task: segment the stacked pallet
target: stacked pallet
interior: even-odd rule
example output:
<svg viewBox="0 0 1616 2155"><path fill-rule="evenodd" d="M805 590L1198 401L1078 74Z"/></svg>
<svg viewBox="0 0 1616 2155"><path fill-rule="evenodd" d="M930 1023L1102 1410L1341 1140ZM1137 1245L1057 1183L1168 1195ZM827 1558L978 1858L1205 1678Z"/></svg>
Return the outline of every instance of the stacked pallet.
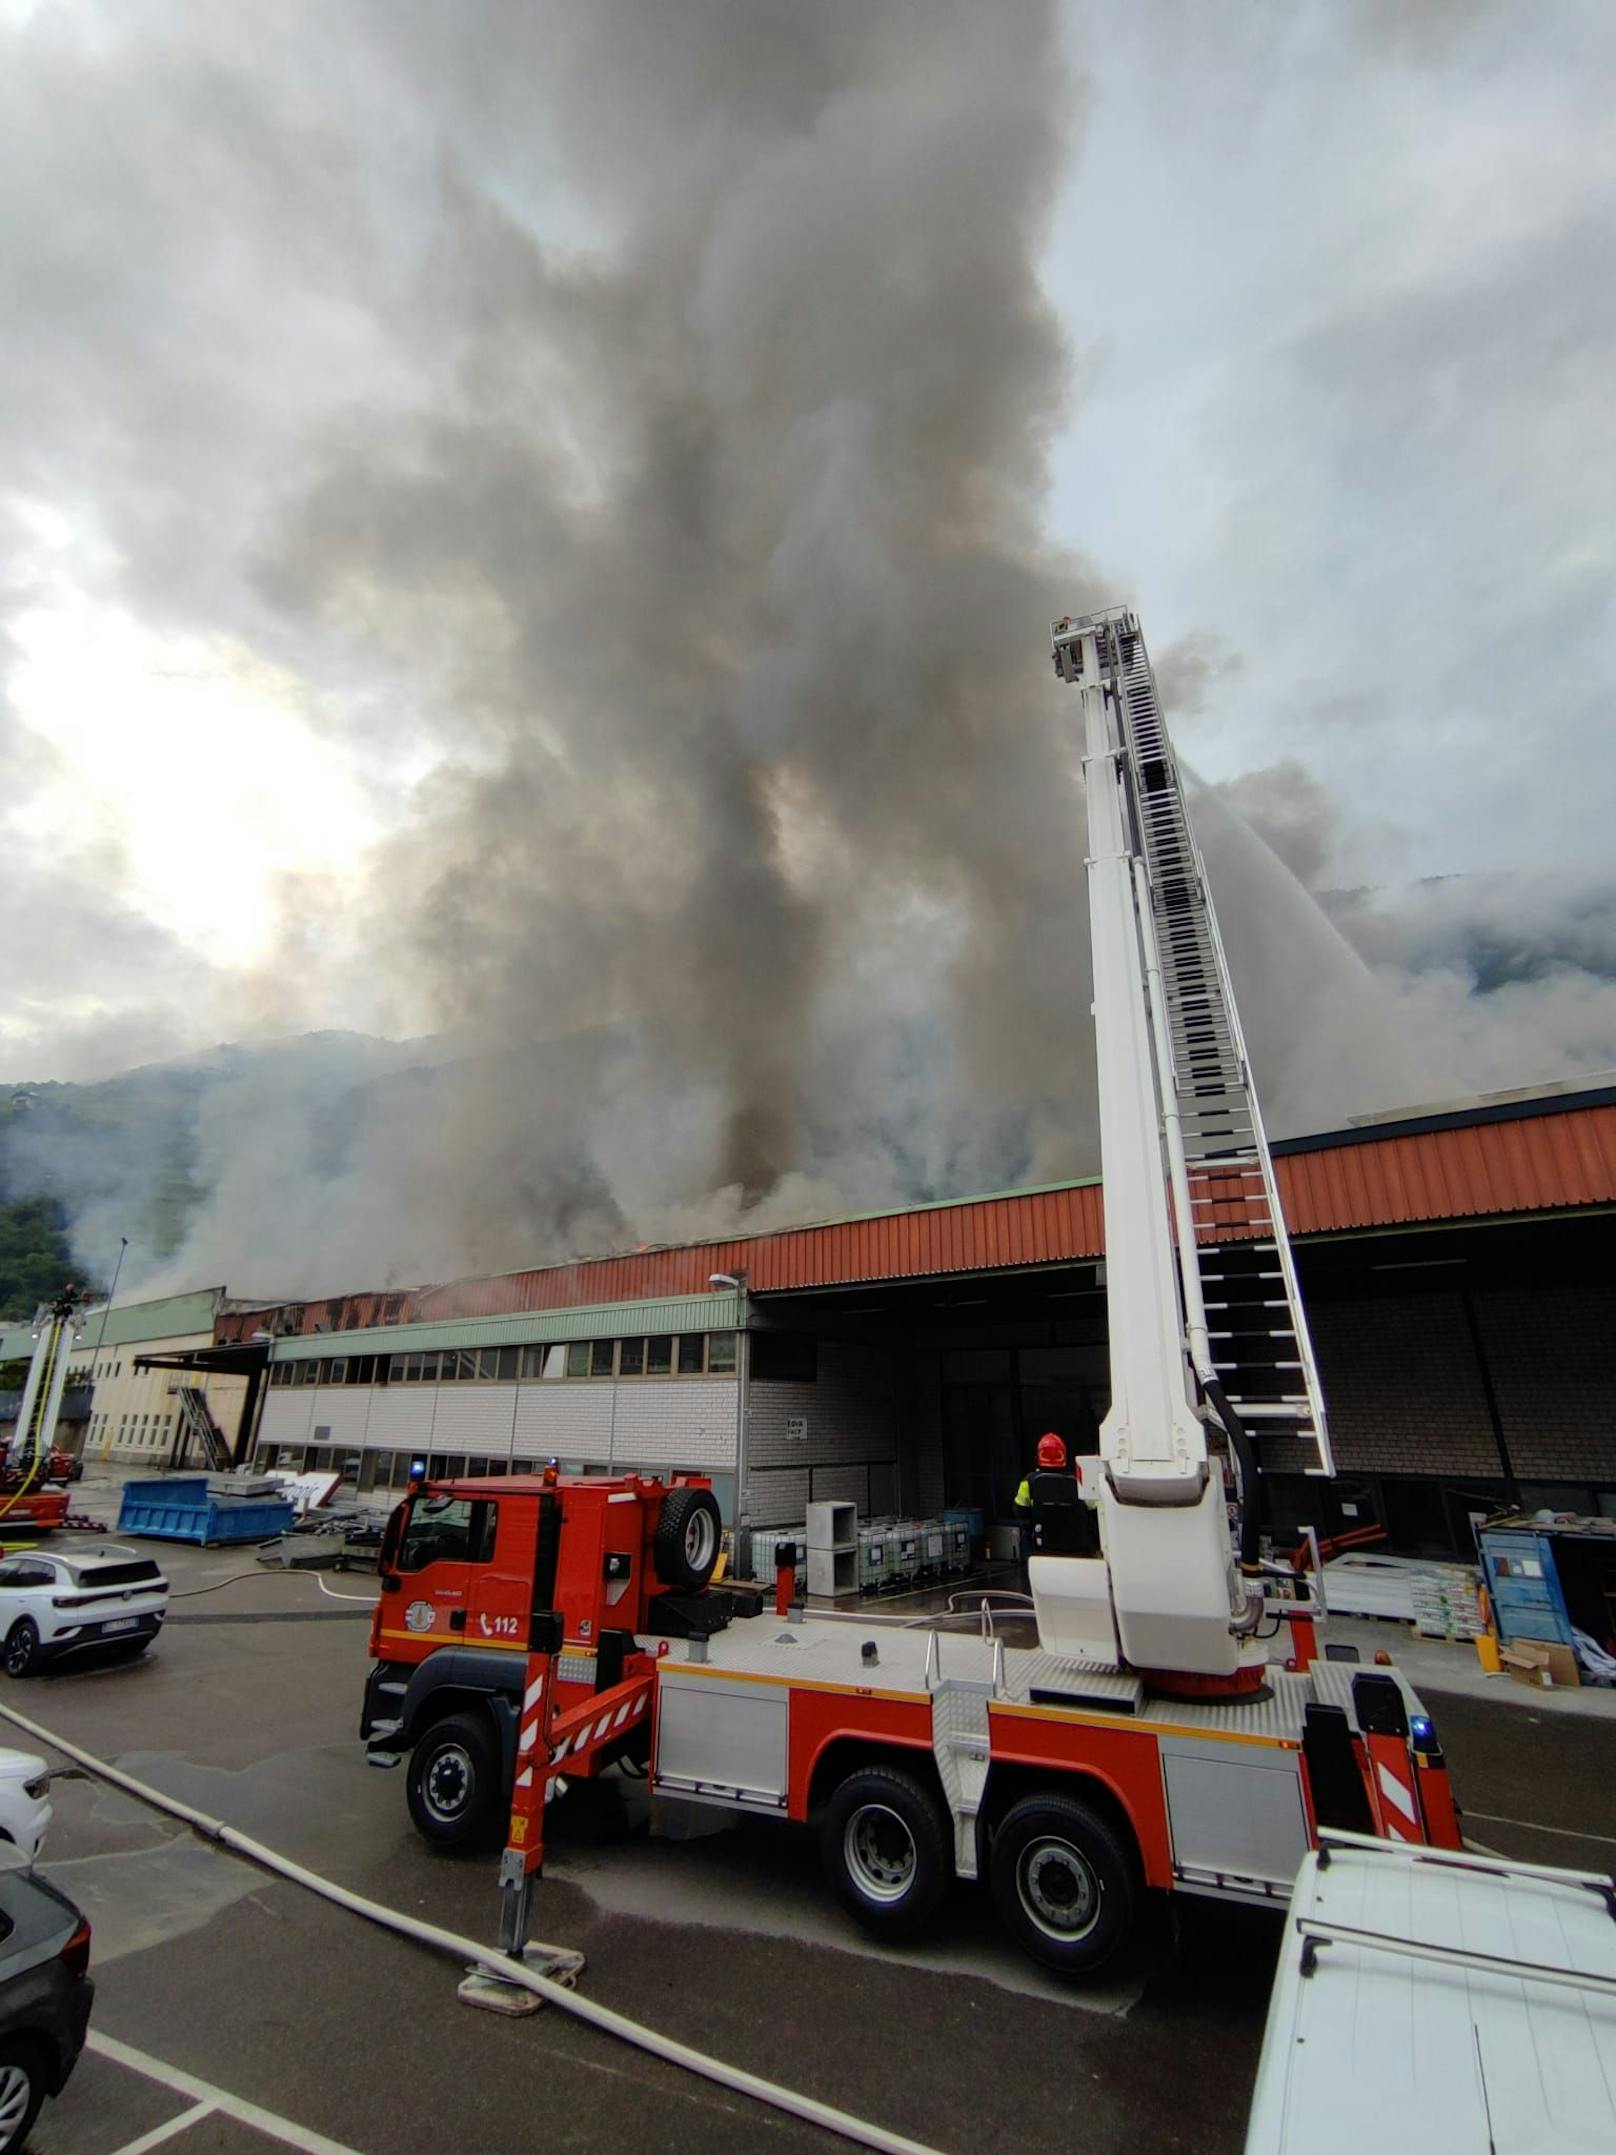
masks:
<svg viewBox="0 0 1616 2155"><path fill-rule="evenodd" d="M1413 1628L1417 1636L1456 1640L1475 1640L1483 1629L1475 1575L1467 1566L1433 1565L1423 1566L1412 1574Z"/></svg>

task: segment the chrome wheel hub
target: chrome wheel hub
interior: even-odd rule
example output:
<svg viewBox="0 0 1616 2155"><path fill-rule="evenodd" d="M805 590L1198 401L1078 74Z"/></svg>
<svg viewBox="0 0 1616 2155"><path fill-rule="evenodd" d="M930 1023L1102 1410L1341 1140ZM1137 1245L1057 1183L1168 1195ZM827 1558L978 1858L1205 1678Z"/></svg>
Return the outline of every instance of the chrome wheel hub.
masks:
<svg viewBox="0 0 1616 2155"><path fill-rule="evenodd" d="M423 1795L427 1809L442 1823L454 1823L466 1808L474 1778L471 1760L463 1748L454 1746L445 1749L433 1759L424 1778Z"/></svg>
<svg viewBox="0 0 1616 2155"><path fill-rule="evenodd" d="M1050 1836L1033 1840L1021 1854L1017 1868L1017 1889L1022 1908L1032 1922L1050 1937L1067 1942L1083 1937L1098 1919L1102 1899L1100 1884L1090 1864L1072 1844Z"/></svg>
<svg viewBox="0 0 1616 2155"><path fill-rule="evenodd" d="M848 1870L865 1899L889 1904L902 1899L912 1886L917 1868L917 1852L911 1831L897 1812L884 1805L868 1804L853 1812L844 1831L844 1856Z"/></svg>

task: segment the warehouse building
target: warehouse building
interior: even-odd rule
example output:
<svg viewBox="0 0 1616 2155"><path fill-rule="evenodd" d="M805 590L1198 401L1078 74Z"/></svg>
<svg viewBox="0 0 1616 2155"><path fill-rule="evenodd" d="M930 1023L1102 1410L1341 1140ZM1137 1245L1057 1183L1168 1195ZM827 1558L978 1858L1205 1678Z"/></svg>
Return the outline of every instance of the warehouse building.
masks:
<svg viewBox="0 0 1616 2155"><path fill-rule="evenodd" d="M256 1384L252 1364L264 1355L217 1354L215 1330L221 1320L250 1306L219 1287L83 1309L76 1322L58 1442L90 1463L101 1461L157 1467L202 1460L201 1444L187 1427L181 1386L198 1391L215 1425L233 1445L245 1438L256 1407ZM31 1360L37 1340L33 1326L9 1327L0 1338L0 1362Z"/></svg>
<svg viewBox="0 0 1616 2155"><path fill-rule="evenodd" d="M1108 1390L1102 1192L1091 1180L399 1292L219 1313L215 1339L239 1352L273 1331L257 1444L261 1463L342 1468L365 1490L400 1489L417 1460L434 1472L495 1471L554 1457L571 1469L680 1468L712 1473L727 1516L758 1526L800 1519L809 1498L848 1497L867 1514L971 1505L1002 1521L1039 1432L1055 1427L1077 1451L1093 1450ZM1339 1478L1332 1485L1274 1482L1269 1495L1280 1524L1385 1524L1394 1548L1462 1550L1472 1516L1506 1501L1616 1514L1616 1086L1470 1104L1276 1145L1276 1165L1329 1408Z"/></svg>

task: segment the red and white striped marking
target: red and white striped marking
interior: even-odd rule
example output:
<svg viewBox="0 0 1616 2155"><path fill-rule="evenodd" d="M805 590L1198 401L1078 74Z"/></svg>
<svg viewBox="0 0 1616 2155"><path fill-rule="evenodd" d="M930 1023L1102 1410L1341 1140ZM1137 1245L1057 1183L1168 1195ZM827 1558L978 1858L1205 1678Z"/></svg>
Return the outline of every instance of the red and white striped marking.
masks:
<svg viewBox="0 0 1616 2155"><path fill-rule="evenodd" d="M1417 1792L1413 1783L1413 1765L1406 1748L1394 1740L1371 1737L1369 1747L1375 1777L1376 1805L1385 1837L1399 1842L1423 1844L1425 1836Z"/></svg>
<svg viewBox="0 0 1616 2155"><path fill-rule="evenodd" d="M574 1763L604 1740L621 1733L625 1727L643 1716L649 1701L649 1687L643 1687L631 1698L582 1726L557 1744L552 1754L552 1764L559 1765L563 1758L570 1757Z"/></svg>
<svg viewBox="0 0 1616 2155"><path fill-rule="evenodd" d="M516 1779L517 1787L531 1787L533 1780L533 1756L538 1746L543 1717L542 1710L545 1682L542 1666L525 1688L518 1742L518 1769Z"/></svg>

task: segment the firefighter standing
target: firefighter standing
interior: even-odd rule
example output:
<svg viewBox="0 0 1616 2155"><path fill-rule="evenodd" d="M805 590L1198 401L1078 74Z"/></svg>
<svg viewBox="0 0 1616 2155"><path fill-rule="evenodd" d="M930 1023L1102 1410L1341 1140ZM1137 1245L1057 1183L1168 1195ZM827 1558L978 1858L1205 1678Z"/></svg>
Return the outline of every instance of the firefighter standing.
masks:
<svg viewBox="0 0 1616 2155"><path fill-rule="evenodd" d="M1032 1555L1088 1556L1098 1553L1097 1525L1085 1502L1062 1437L1047 1431L1038 1441L1035 1470L1019 1484L1014 1506L1023 1524L1023 1582L1028 1585L1027 1562Z"/></svg>

